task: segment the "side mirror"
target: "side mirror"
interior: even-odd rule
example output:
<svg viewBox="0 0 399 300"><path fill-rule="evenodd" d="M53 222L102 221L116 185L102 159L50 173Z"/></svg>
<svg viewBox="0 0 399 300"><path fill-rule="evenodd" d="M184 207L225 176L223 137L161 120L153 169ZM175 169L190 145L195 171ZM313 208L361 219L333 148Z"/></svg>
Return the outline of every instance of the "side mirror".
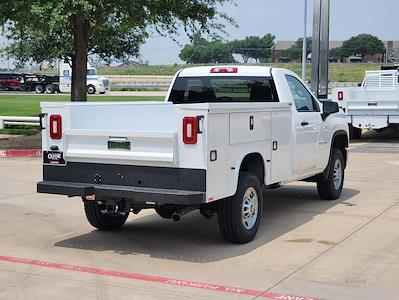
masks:
<svg viewBox="0 0 399 300"><path fill-rule="evenodd" d="M323 107L322 119L325 120L326 120L328 116L332 114L340 112L339 111L339 107L338 103L331 101L322 101Z"/></svg>

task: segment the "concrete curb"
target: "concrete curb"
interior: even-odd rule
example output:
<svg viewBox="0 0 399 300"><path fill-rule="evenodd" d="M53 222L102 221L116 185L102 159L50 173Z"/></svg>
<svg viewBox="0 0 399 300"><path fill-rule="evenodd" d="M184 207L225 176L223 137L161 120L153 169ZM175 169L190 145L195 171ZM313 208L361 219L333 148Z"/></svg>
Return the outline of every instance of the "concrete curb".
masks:
<svg viewBox="0 0 399 300"><path fill-rule="evenodd" d="M42 155L42 150L38 149L17 149L15 150L12 149L8 150L0 150L0 158L15 157L38 157Z"/></svg>

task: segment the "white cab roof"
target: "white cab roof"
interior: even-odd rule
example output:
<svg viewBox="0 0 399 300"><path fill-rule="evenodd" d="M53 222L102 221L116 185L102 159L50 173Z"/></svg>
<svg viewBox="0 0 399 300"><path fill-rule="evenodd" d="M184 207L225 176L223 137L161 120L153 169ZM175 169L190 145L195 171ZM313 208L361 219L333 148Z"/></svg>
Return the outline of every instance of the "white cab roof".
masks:
<svg viewBox="0 0 399 300"><path fill-rule="evenodd" d="M229 65L225 66L221 65L215 66L206 66L186 68L179 73L178 77L188 77L211 76L249 76L270 77L271 75L271 67L261 66L253 66L233 65ZM237 68L237 73L211 73L211 68Z"/></svg>

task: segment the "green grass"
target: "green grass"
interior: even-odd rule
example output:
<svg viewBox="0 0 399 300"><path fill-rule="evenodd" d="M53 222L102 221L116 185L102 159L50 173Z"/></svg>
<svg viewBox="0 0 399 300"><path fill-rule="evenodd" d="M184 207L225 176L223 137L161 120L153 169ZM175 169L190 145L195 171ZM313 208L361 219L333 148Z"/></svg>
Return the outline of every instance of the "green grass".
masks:
<svg viewBox="0 0 399 300"><path fill-rule="evenodd" d="M41 131L37 128L3 128L5 129L0 129L0 134L15 135L23 135L27 136L34 135L40 132Z"/></svg>
<svg viewBox="0 0 399 300"><path fill-rule="evenodd" d="M184 64L182 65L150 66L128 67L102 67L98 68L98 73L105 76L110 75L163 75L173 75L180 69L194 66L196 65ZM337 82L362 82L365 70L376 70L380 69L380 64L330 64L330 81ZM300 75L301 75L302 64L289 63L291 64L264 64L273 67L280 67L289 69ZM46 71L38 71L35 73L52 74L56 74L58 70L50 70ZM308 63L308 71L307 79L310 80L311 69L311 65Z"/></svg>
<svg viewBox="0 0 399 300"><path fill-rule="evenodd" d="M100 67L98 70L99 74L104 75L173 75L180 69L195 66L193 65L175 65L171 66L151 66L129 67L123 67L119 68L115 67ZM366 70L376 70L380 69L380 64L330 64L330 81L337 82L362 82ZM265 65L290 69L299 75L302 73L302 64L265 64ZM307 80L311 80L311 64L308 64Z"/></svg>
<svg viewBox="0 0 399 300"><path fill-rule="evenodd" d="M173 75L180 69L184 67L191 66L189 65L174 65L170 66L150 66L128 67L102 67L98 68L98 74L105 75Z"/></svg>
<svg viewBox="0 0 399 300"><path fill-rule="evenodd" d="M70 97L66 95L50 95L46 96L34 95L20 95L4 94L0 96L0 115L7 116L37 116L40 112L40 102L49 102L70 101ZM145 96L141 97L133 96L89 96L87 101L94 101L99 102L112 101L110 102L119 101L159 101L163 100L163 97L156 97L158 96L151 97Z"/></svg>

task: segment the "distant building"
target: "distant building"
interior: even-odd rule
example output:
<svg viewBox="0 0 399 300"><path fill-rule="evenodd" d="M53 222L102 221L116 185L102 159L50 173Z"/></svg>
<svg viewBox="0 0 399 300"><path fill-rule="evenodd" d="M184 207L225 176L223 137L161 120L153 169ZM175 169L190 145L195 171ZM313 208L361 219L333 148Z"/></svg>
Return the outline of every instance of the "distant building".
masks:
<svg viewBox="0 0 399 300"><path fill-rule="evenodd" d="M118 65L118 67L138 67L143 65L143 62L141 61L128 61L130 62L121 63L123 64Z"/></svg>

